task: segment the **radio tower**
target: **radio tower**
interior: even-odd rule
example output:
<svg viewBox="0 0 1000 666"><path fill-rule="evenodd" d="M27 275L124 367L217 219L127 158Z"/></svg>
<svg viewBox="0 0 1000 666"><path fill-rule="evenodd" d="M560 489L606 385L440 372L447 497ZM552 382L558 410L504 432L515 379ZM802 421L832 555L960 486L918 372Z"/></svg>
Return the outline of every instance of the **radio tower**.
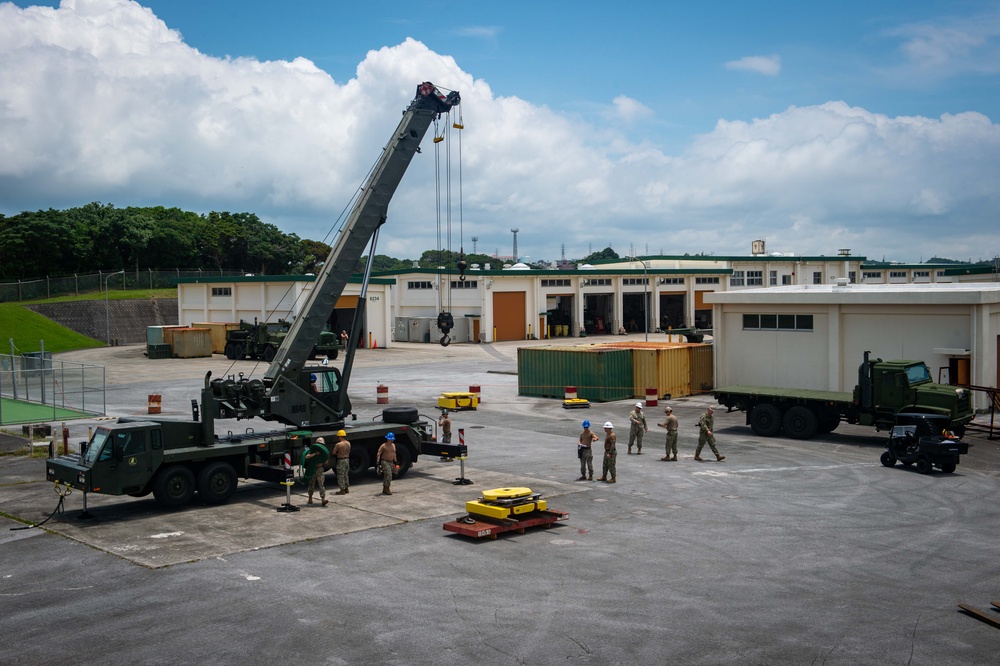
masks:
<svg viewBox="0 0 1000 666"><path fill-rule="evenodd" d="M564 264L566 260L565 257L565 246L564 242L561 246L561 260Z"/></svg>
<svg viewBox="0 0 1000 666"><path fill-rule="evenodd" d="M476 252L476 244L479 238L478 236L472 236L471 239L473 243L473 254L477 253Z"/></svg>
<svg viewBox="0 0 1000 666"><path fill-rule="evenodd" d="M512 228L511 231L513 234L513 262L516 263L518 259L517 242L517 233L519 232L519 228Z"/></svg>

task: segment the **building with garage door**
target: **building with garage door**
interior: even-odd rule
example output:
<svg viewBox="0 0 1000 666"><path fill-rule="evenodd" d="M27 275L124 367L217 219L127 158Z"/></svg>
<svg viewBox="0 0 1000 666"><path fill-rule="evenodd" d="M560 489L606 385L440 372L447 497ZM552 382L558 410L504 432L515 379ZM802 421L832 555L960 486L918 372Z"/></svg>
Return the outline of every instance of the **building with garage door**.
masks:
<svg viewBox="0 0 1000 666"><path fill-rule="evenodd" d="M870 351L874 357L925 361L938 382L996 388L1000 369L1000 283L879 284L851 284L845 281L838 284L791 286L739 291L717 292L705 298L713 308L715 387L740 384L838 391L852 391L864 351ZM988 408L986 394L975 393L976 409Z"/></svg>

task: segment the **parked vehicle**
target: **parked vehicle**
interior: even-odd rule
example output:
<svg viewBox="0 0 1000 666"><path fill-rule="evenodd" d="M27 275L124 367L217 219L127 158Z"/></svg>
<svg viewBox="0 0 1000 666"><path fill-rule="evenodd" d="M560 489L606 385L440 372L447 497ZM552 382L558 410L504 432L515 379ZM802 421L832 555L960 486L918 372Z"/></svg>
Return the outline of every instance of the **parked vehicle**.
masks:
<svg viewBox="0 0 1000 666"><path fill-rule="evenodd" d="M256 360L260 359L271 363L291 327L291 323L283 319L279 319L275 322L258 322L255 318L254 322L240 321L239 328L226 330L225 356L231 360L239 360L247 358ZM335 361L343 347L338 334L328 330L323 330L309 355L313 357L321 355Z"/></svg>
<svg viewBox="0 0 1000 666"><path fill-rule="evenodd" d="M946 473L954 472L959 462L960 455L968 453L968 444L960 440L957 435L948 430L948 418L938 415L914 413L899 413L897 417L897 425L892 427L885 451L880 458L882 464L887 467L892 467L899 461L904 467L915 464L918 472L928 475L935 467Z"/></svg>

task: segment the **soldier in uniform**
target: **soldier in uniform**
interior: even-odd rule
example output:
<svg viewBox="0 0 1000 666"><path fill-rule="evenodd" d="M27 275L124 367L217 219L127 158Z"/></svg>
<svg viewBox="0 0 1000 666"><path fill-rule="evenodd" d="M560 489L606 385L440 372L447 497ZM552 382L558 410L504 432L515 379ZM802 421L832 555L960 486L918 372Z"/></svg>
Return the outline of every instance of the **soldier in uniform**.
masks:
<svg viewBox="0 0 1000 666"><path fill-rule="evenodd" d="M380 447L377 452L376 461L380 467L383 479L383 495L392 495L390 488L393 470L396 462L396 450L394 441L395 439L394 433L390 432L386 434L384 443Z"/></svg>
<svg viewBox="0 0 1000 666"><path fill-rule="evenodd" d="M694 460L698 461L702 461L700 454L706 442L716 456L718 461L723 461L726 457L721 455L716 447L714 435L714 407L710 405L704 414L699 418L699 439L695 455Z"/></svg>
<svg viewBox="0 0 1000 666"><path fill-rule="evenodd" d="M591 422L585 419L582 423L583 430L578 439L578 456L580 460L581 477L579 479L580 481L587 480L589 475L589 480L593 481L593 458L592 443L598 440L597 435L590 430Z"/></svg>
<svg viewBox="0 0 1000 666"><path fill-rule="evenodd" d="M336 458L336 472L339 489L336 495L344 495L349 493L349 461L351 446L350 442L346 438L346 432L340 429L336 434L338 440L333 449L333 454Z"/></svg>
<svg viewBox="0 0 1000 666"><path fill-rule="evenodd" d="M324 464L331 454L326 447L324 438L318 437L303 457L304 475L307 480L307 504L312 504L314 489L318 488L322 506L326 506L329 502L326 498L324 483Z"/></svg>
<svg viewBox="0 0 1000 666"><path fill-rule="evenodd" d="M616 435L613 429L613 424L609 421L604 424L605 435L603 469L601 480L610 483L616 483L616 458L617 454L616 447ZM611 477L607 479L609 472Z"/></svg>
<svg viewBox="0 0 1000 666"><path fill-rule="evenodd" d="M644 433L648 431L647 425L641 402L637 402L633 411L629 413L630 425L630 429L628 445L628 454L632 453L633 442L637 443L637 454L641 454L642 442Z"/></svg>
<svg viewBox="0 0 1000 666"><path fill-rule="evenodd" d="M660 459L666 461L677 461L677 456L678 418L672 414L672 407L668 405L665 408L666 418L664 422L657 425L667 428L667 433L665 449L666 455Z"/></svg>

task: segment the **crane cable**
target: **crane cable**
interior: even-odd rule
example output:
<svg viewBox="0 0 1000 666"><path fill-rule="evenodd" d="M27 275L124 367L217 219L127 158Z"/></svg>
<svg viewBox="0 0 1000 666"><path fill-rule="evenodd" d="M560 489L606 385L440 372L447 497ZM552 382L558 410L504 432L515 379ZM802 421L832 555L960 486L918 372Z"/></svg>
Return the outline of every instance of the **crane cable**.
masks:
<svg viewBox="0 0 1000 666"><path fill-rule="evenodd" d="M448 110L443 128L439 128L438 119L434 119L435 173L436 222L438 256L443 264L445 255L449 263L453 258L452 243L453 230L452 205L452 178L451 157L452 129L465 129L460 114L458 120L451 122L451 110ZM443 274L440 301L442 309L438 318L438 325L442 332L441 344L446 347L450 342L449 331L455 325L451 314L452 304L451 280L447 274ZM465 271L467 264L464 259L464 246L462 244L457 264L460 282L466 281ZM445 142L444 169L444 220L442 221L442 170L440 144ZM459 223L460 243L464 243L462 212L461 202L459 202ZM461 133L459 134L459 180L461 181ZM445 227L444 243L442 237L442 222ZM461 199L461 183L459 181L459 196ZM443 253L446 244L447 255ZM447 297L443 292L447 288Z"/></svg>

